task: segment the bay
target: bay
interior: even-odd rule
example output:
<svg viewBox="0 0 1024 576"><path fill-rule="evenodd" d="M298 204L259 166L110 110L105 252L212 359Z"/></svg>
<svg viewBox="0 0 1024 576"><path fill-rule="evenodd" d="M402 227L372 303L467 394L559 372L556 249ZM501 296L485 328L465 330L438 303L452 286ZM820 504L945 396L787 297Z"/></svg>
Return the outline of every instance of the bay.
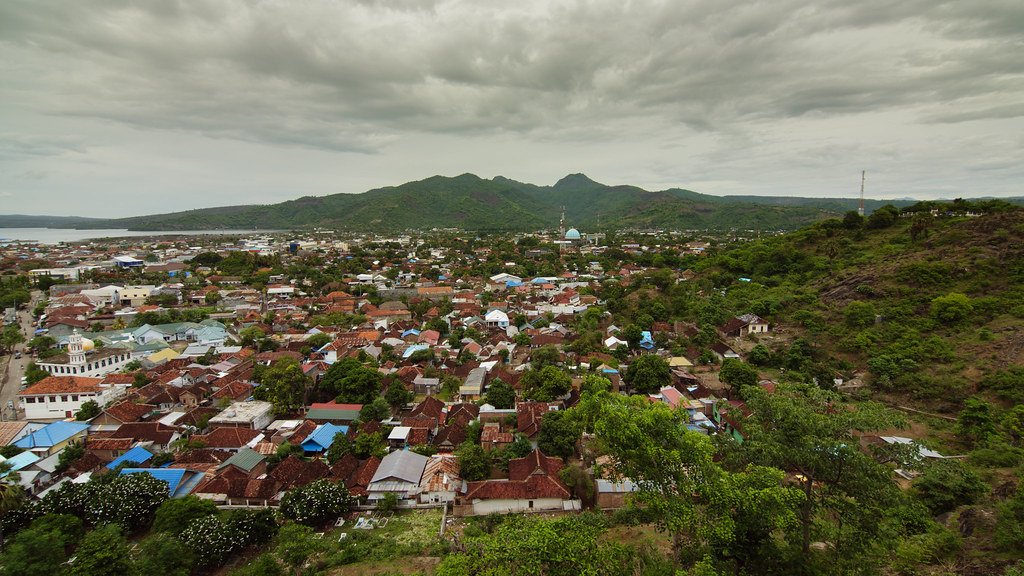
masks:
<svg viewBox="0 0 1024 576"><path fill-rule="evenodd" d="M257 235L278 232L277 230L188 230L166 231L130 231L126 229L98 229L90 230L47 228L0 228L0 242L16 240L37 242L45 244L57 244L63 242L75 242L101 238L153 237L166 236L230 235Z"/></svg>

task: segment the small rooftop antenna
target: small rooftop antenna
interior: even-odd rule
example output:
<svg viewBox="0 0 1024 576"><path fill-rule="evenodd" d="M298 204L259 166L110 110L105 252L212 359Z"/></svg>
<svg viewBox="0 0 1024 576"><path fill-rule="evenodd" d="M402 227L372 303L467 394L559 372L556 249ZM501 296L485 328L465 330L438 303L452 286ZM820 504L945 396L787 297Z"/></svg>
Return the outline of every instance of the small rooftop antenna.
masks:
<svg viewBox="0 0 1024 576"><path fill-rule="evenodd" d="M858 210L858 214L863 217L865 212L864 205L864 187L865 181L866 171L862 170L862 178L860 190L860 197Z"/></svg>

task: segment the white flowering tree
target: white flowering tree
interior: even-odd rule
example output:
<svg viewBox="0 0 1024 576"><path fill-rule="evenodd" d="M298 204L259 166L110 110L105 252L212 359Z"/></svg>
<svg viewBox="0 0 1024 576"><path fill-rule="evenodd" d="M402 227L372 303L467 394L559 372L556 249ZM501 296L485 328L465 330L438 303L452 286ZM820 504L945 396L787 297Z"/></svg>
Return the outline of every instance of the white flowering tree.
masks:
<svg viewBox="0 0 1024 576"><path fill-rule="evenodd" d="M338 516L348 511L353 501L347 490L343 484L321 479L302 487L296 488L286 493L281 502L280 509L282 516L296 522L312 526L321 524Z"/></svg>

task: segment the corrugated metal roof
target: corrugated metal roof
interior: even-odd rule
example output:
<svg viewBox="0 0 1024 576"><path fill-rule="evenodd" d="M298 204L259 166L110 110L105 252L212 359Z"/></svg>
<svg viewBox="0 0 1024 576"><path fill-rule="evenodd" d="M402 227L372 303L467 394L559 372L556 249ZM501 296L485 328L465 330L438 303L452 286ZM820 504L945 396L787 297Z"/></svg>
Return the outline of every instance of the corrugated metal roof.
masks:
<svg viewBox="0 0 1024 576"><path fill-rule="evenodd" d="M249 448L244 448L235 454L218 466L218 470L230 465L233 465L245 471L250 472L261 462L265 459L265 456Z"/></svg>
<svg viewBox="0 0 1024 576"><path fill-rule="evenodd" d="M134 462L138 464L143 464L149 461L154 455L146 449L140 446L135 446L105 466L109 469L114 469L120 464L126 462Z"/></svg>
<svg viewBox="0 0 1024 576"><path fill-rule="evenodd" d="M301 444L303 450L311 452L316 452L328 449L331 445L336 433L348 433L348 426L326 423L318 426Z"/></svg>
<svg viewBox="0 0 1024 576"><path fill-rule="evenodd" d="M20 448L27 449L45 447L51 447L64 441L89 428L89 423L59 421L51 423L44 427L18 440L15 445Z"/></svg>
<svg viewBox="0 0 1024 576"><path fill-rule="evenodd" d="M372 478L371 483L393 480L399 480L418 485L427 462L428 457L406 450L391 452L383 458L380 465Z"/></svg>

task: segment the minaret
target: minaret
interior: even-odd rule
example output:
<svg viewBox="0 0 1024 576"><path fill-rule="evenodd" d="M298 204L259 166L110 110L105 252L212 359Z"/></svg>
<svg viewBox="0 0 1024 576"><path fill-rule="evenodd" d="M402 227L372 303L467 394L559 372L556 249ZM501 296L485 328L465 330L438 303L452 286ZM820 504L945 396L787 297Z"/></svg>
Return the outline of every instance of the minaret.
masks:
<svg viewBox="0 0 1024 576"><path fill-rule="evenodd" d="M86 361L83 344L83 338L76 329L69 337L67 352L70 365L84 365Z"/></svg>
<svg viewBox="0 0 1024 576"><path fill-rule="evenodd" d="M560 237L564 239L566 230L565 227L565 208L566 207L562 206L561 214L559 232L560 230Z"/></svg>

